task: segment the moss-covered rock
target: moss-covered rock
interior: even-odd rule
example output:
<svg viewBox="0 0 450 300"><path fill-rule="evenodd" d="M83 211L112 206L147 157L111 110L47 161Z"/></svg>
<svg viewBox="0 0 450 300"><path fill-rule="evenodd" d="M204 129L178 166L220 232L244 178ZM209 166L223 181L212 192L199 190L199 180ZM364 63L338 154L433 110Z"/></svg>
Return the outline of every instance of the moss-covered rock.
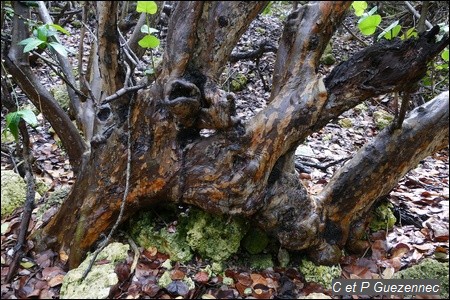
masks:
<svg viewBox="0 0 450 300"><path fill-rule="evenodd" d="M174 232L173 228L169 232L168 228L155 229L154 216L150 213L144 213L131 222L130 233L139 245L145 248L151 247L155 247L160 251L169 255L171 260L185 262L191 259L194 250L204 258L208 258L215 262L220 263L224 261L237 251L240 245L240 241L246 233L247 229L243 220L236 220L223 216L212 215L203 211L197 209L191 208L188 213L183 216L178 216L178 223ZM166 223L172 223L173 219L163 221ZM160 213L160 217L165 218ZM173 214L171 217L176 218Z"/></svg>
<svg viewBox="0 0 450 300"><path fill-rule="evenodd" d="M376 127L380 130L384 129L386 126L390 125L394 118L394 116L382 110L378 110L373 113L373 117L375 122Z"/></svg>
<svg viewBox="0 0 450 300"><path fill-rule="evenodd" d="M62 109L67 112L69 111L70 103L70 99L65 85L54 85L54 86L50 88L50 92L53 96Z"/></svg>
<svg viewBox="0 0 450 300"><path fill-rule="evenodd" d="M186 240L193 250L198 252L203 257L209 258L217 262L222 262L229 258L232 254L236 253L240 245L240 242L245 234L246 234L247 228L244 221L239 219L230 219L225 216L219 216L210 214L200 210L194 209L189 213L189 220L187 224L187 231Z"/></svg>
<svg viewBox="0 0 450 300"><path fill-rule="evenodd" d="M437 261L433 259L427 258L420 262L419 264L398 272L394 274L393 278L398 279L437 279L440 281L441 289L441 294L442 299L449 299L449 262L442 263Z"/></svg>
<svg viewBox="0 0 450 300"><path fill-rule="evenodd" d="M26 198L26 184L22 177L18 174L11 170L1 170L1 218L5 217L9 215L16 209L24 205Z"/></svg>
<svg viewBox="0 0 450 300"><path fill-rule="evenodd" d="M252 227L242 240L242 244L243 248L247 250L250 254L258 254L262 252L267 246L269 242L269 240L266 233L260 229L256 227Z"/></svg>
<svg viewBox="0 0 450 300"><path fill-rule="evenodd" d="M334 56L332 52L332 42L328 43L320 60L320 63L327 65L332 65L336 62L336 58Z"/></svg>
<svg viewBox="0 0 450 300"><path fill-rule="evenodd" d="M393 212L393 204L387 201L384 201L377 207L372 211L371 217L371 221L369 224L369 228L373 231L385 230L389 230L393 228L396 222L396 219Z"/></svg>
<svg viewBox="0 0 450 300"><path fill-rule="evenodd" d="M192 257L192 251L185 238L186 234L186 229L183 221L177 226L177 230L174 232L169 232L167 228L162 228L158 230L155 229L154 216L150 213L143 213L132 224L130 231L131 235L139 245L145 248L156 247L160 252L170 255L171 260L183 262L189 261Z"/></svg>
<svg viewBox="0 0 450 300"><path fill-rule="evenodd" d="M45 212L53 206L59 206L67 197L70 191L70 187L66 186L62 187L60 187L56 188L53 192L52 191L46 200L45 200L44 204L40 206L36 214L37 218L40 219Z"/></svg>
<svg viewBox="0 0 450 300"><path fill-rule="evenodd" d="M265 269L273 267L273 265L272 256L269 254L257 254L259 255L254 255L250 256L250 266L252 269L259 270Z"/></svg>
<svg viewBox="0 0 450 300"><path fill-rule="evenodd" d="M318 266L309 260L303 259L300 264L300 269L304 276L307 282L314 282L322 284L326 288L331 290L332 280L340 277L342 271L340 265L332 266Z"/></svg>
<svg viewBox="0 0 450 300"><path fill-rule="evenodd" d="M353 125L353 121L349 118L342 118L344 119L340 119L338 122L339 125L344 128L351 128Z"/></svg>
<svg viewBox="0 0 450 300"><path fill-rule="evenodd" d="M245 75L238 73L231 81L230 87L231 91L236 92L240 91L244 89L248 81L247 77Z"/></svg>
<svg viewBox="0 0 450 300"><path fill-rule="evenodd" d="M60 299L107 299L112 286L118 283L118 278L115 272L115 266L118 262L126 260L128 254L129 246L119 243L111 243L102 251L98 254L96 261L103 260L109 262L107 263L98 265L94 264L91 270L83 282L80 281L84 272L88 266L93 254L89 254L87 258L81 263L79 267L70 271L65 275L60 292Z"/></svg>

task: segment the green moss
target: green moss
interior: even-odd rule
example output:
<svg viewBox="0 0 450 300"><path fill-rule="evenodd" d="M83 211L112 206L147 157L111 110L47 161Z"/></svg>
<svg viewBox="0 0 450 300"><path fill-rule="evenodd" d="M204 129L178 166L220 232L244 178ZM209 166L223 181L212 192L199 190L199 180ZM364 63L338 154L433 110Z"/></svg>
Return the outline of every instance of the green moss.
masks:
<svg viewBox="0 0 450 300"><path fill-rule="evenodd" d="M314 282L322 284L326 289L331 289L332 280L340 277L342 271L339 265L333 266L318 266L308 260L304 259L301 261L300 268L301 272L303 273L307 282Z"/></svg>
<svg viewBox="0 0 450 300"><path fill-rule="evenodd" d="M24 205L26 198L26 184L22 177L13 171L11 170L1 170L1 216L2 218L9 215L16 209Z"/></svg>
<svg viewBox="0 0 450 300"><path fill-rule="evenodd" d="M392 229L395 223L396 223L396 219L393 213L393 206L390 202L386 201L380 204L372 213L372 219L370 223L369 222L369 227L372 231L387 230Z"/></svg>
<svg viewBox="0 0 450 300"><path fill-rule="evenodd" d="M286 249L280 248L278 251L278 256L277 254L278 260L278 261L281 267L287 267L290 261L290 257L289 253Z"/></svg>
<svg viewBox="0 0 450 300"><path fill-rule="evenodd" d="M69 111L70 103L70 99L68 93L67 94L67 89L65 85L56 85L51 88L50 87L50 92L62 109L67 112Z"/></svg>
<svg viewBox="0 0 450 300"><path fill-rule="evenodd" d="M48 197L45 201L43 205L39 207L39 208L36 215L37 215L38 219L40 219L45 212L53 206L59 206L67 197L70 191L70 187L60 187L55 189Z"/></svg>
<svg viewBox="0 0 450 300"><path fill-rule="evenodd" d="M184 227L180 224L175 232L168 232L167 228L163 228L159 230L155 230L154 217L151 213L146 213L139 216L136 221L133 222L130 232L131 236L135 239L138 244L144 248L155 247L161 252L170 255L171 260L183 262L189 261L192 257L192 252L185 239L186 232Z"/></svg>
<svg viewBox="0 0 450 300"><path fill-rule="evenodd" d="M65 275L60 292L61 299L106 299L109 294L111 286L112 286L118 283L118 278L114 270L117 263L126 259L128 255L129 245L118 243L111 243L102 251L99 254L96 261L102 260L108 263L98 265L94 264L91 270L85 279L81 282L80 280L84 272L88 266L92 258L92 254L89 254L87 258L81 263L79 267L70 271Z"/></svg>
<svg viewBox="0 0 450 300"><path fill-rule="evenodd" d="M250 258L250 266L252 269L259 270L265 269L273 267L273 265L272 256L269 254L259 254L257 255L251 255Z"/></svg>
<svg viewBox="0 0 450 300"><path fill-rule="evenodd" d="M230 87L231 91L236 92L240 91L244 89L246 85L248 80L246 76L242 74L239 73L232 79Z"/></svg>
<svg viewBox="0 0 450 300"><path fill-rule="evenodd" d="M242 244L243 248L247 250L250 254L259 254L265 249L269 242L269 240L266 233L260 229L256 227L252 227L242 240Z"/></svg>
<svg viewBox="0 0 450 300"><path fill-rule="evenodd" d="M441 289L441 294L442 299L449 299L449 262L443 263L439 262L433 259L427 258L420 262L419 264L398 272L394 274L393 278L400 279L437 279L440 281Z"/></svg>
<svg viewBox="0 0 450 300"><path fill-rule="evenodd" d="M229 258L232 254L236 253L240 245L240 242L246 232L247 228L242 220L234 219L229 219L228 217L209 214L201 210L193 209L189 215L189 220L187 226L187 231L186 240L193 250L198 252L203 257L209 258L217 262L222 262Z"/></svg>
<svg viewBox="0 0 450 300"><path fill-rule="evenodd" d="M328 43L320 60L321 63L327 65L333 65L336 61L335 57L334 56L332 53L332 42Z"/></svg>
<svg viewBox="0 0 450 300"><path fill-rule="evenodd" d="M359 112L357 113L363 112L368 110L368 108L366 104L365 103L362 103L358 104L358 105L354 107L355 112Z"/></svg>
<svg viewBox="0 0 450 300"><path fill-rule="evenodd" d="M351 128L353 125L353 123L351 119L349 118L343 118L345 119L340 119L338 122L339 125L344 128Z"/></svg>
<svg viewBox="0 0 450 300"><path fill-rule="evenodd" d="M377 128L380 130L384 129L384 128L390 124L394 118L394 116L382 110L378 110L373 113L373 117Z"/></svg>

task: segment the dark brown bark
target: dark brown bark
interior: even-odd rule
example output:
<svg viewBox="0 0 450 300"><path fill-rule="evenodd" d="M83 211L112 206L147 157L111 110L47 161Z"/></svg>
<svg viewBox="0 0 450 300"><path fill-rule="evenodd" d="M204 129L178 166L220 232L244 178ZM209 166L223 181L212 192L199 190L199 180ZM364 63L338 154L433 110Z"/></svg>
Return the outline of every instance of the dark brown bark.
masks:
<svg viewBox="0 0 450 300"><path fill-rule="evenodd" d="M244 126L233 114L233 98L217 87L215 82L239 37L264 5L258 2L180 2L174 12L170 25L163 65L154 86L140 93L131 111L131 175L124 220L138 210L162 201L181 202L194 205L212 213L251 216L264 229L279 239L284 247L295 250L315 250L311 255L318 263L336 263L347 240L352 215L347 217L348 211L358 212L381 196L365 189L364 180L378 176L388 176L386 163L392 163L395 175L386 180L385 193L394 186L403 172L416 164L418 157L429 155L446 143L443 134L448 133L448 125L432 118L444 116L435 113L435 103L424 107L426 118L410 129L423 114L416 113L406 120L404 128L381 134L366 152L373 168L362 176L360 190L344 190L349 202L344 205L347 211L338 209L342 202L340 188L353 179L339 174L318 197L310 197L295 174L292 157L294 149L310 134L366 98L411 87L410 82L421 77L428 61L438 52L430 38L424 37L415 44L407 42L393 47L385 46L383 55L376 59L370 56L380 48L372 48L341 65L324 82L316 73L319 57L351 2L324 2L303 6L287 18L276 63L273 92L268 106ZM84 168L67 200L49 224L34 235L40 246L51 246L69 253L69 267L75 267L102 233L114 223L117 217L125 185L127 139L124 131L117 126L106 143L93 146L88 165ZM421 137L427 132L437 132L437 142L425 138L405 155L389 146L382 154L396 156L395 162L388 158L374 161L370 149L411 138L413 133ZM344 166L353 165L357 168L367 164L360 154ZM204 128L214 129L215 133L207 137L198 134ZM358 193L367 192L367 197L357 198ZM412 66L408 70L402 65L406 62ZM392 59L401 60L394 65ZM347 216L341 220L339 214Z"/></svg>

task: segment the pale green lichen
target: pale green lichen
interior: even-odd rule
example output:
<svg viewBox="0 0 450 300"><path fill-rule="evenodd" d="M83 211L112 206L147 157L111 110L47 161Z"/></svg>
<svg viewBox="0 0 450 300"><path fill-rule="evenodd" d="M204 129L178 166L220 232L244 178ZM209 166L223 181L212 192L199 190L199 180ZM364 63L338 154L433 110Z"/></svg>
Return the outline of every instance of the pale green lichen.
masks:
<svg viewBox="0 0 450 300"><path fill-rule="evenodd" d="M118 262L126 260L128 255L129 245L122 244L116 242L108 245L104 250L100 252L96 260L108 261L108 263L99 265L94 264L91 270L85 279L81 281L82 276L91 261L92 254L89 254L87 258L80 264L78 268L73 269L66 274L63 281L60 293L60 299L107 299L112 286L118 283L118 278L115 272L115 266Z"/></svg>
<svg viewBox="0 0 450 300"><path fill-rule="evenodd" d="M236 92L240 91L244 89L248 81L247 77L244 75L239 73L231 80L231 84L230 87L231 91Z"/></svg>
<svg viewBox="0 0 450 300"><path fill-rule="evenodd" d="M238 250L242 238L245 234L247 230L244 221L232 219L222 216L212 215L197 209L191 208L188 213L183 216L178 216L178 223L175 230L168 231L166 227L156 230L153 215L149 213L143 214L133 221L130 230L131 235L139 245L145 248L151 247L155 247L160 251L169 255L171 260L185 262L191 259L194 251L200 254L202 257L211 259L213 262L212 268L214 269L214 262L220 263L224 261ZM167 225L172 221L164 220Z"/></svg>
<svg viewBox="0 0 450 300"><path fill-rule="evenodd" d="M5 217L9 215L16 209L23 206L25 202L26 198L26 191L27 187L25 182L21 176L11 170L1 170L1 218Z"/></svg>
<svg viewBox="0 0 450 300"><path fill-rule="evenodd" d="M68 94L67 89L65 85L56 85L50 88L50 92L62 109L67 112L69 111L70 103L70 98Z"/></svg>
<svg viewBox="0 0 450 300"><path fill-rule="evenodd" d="M180 224L175 232L168 232L167 228L163 228L159 230L155 230L154 217L151 213L144 213L138 217L137 221L134 221L130 230L131 235L139 245L145 248L156 247L160 252L170 255L171 260L183 262L189 261L192 257L192 252L185 238L186 232L183 224Z"/></svg>
<svg viewBox="0 0 450 300"><path fill-rule="evenodd" d="M393 278L398 279L437 279L440 281L441 291L440 296L441 294L442 299L449 299L449 262L442 263L430 258L426 258L418 264L404 270L395 273Z"/></svg>
<svg viewBox="0 0 450 300"><path fill-rule="evenodd" d="M213 215L200 210L192 210L189 215L189 220L187 224L187 231L186 240L193 250L197 252L203 257L209 258L217 262L221 262L226 260L233 254L237 252L240 245L240 241L246 233L247 227L243 221L238 219L229 219L229 217Z"/></svg>
<svg viewBox="0 0 450 300"><path fill-rule="evenodd" d="M394 118L394 116L382 110L378 110L373 113L373 117L377 128L380 130L384 129L386 127L391 124L391 123Z"/></svg>
<svg viewBox="0 0 450 300"><path fill-rule="evenodd" d="M375 232L381 230L389 230L393 228L396 222L396 219L393 212L393 207L392 203L385 201L378 206L371 214L372 218L369 224L370 229Z"/></svg>
<svg viewBox="0 0 450 300"><path fill-rule="evenodd" d="M170 272L166 270L163 274L159 279L158 281L158 285L163 288L167 288L172 281L170 274Z"/></svg>
<svg viewBox="0 0 450 300"><path fill-rule="evenodd" d="M303 259L301 262L299 269L304 274L306 282L314 282L322 284L326 289L331 289L332 280L340 277L342 271L339 265L333 266L318 266L309 260Z"/></svg>

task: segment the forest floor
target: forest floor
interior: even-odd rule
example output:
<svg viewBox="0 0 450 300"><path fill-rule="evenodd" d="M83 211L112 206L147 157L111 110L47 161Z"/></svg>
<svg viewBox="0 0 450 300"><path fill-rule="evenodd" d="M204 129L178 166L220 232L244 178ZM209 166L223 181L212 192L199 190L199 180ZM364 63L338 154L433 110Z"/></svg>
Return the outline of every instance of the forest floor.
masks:
<svg viewBox="0 0 450 300"><path fill-rule="evenodd" d="M341 278L390 278L395 272L416 264L427 256L448 262L449 238L449 149L447 148L423 160L401 180L386 198L394 205L397 222L392 230L372 232L369 237L370 245L364 256L346 255L341 262ZM110 298L157 298L172 299L177 297L210 299L223 298L245 298L249 299L276 298L295 298L312 293L320 293L333 297L331 290L316 282L308 282L299 268L295 253L287 267L276 266L265 270L254 270L247 266L237 265L233 258L227 265L223 274L204 278L201 258L193 259L191 263L175 266L174 278L192 277L197 287L184 293L171 291L145 281L144 275L152 274L156 281L164 271L162 265L167 257L159 253L150 255L140 247L139 260L135 273L112 289ZM367 102L345 113L322 129L310 136L306 142L297 149L296 158L300 178L311 194L317 194L327 183L335 171L381 130L374 119L381 110L392 115L392 95L387 95ZM57 254L49 250L42 253L36 253L30 241L28 245L28 252L16 275L10 283L5 282L18 234L23 209L18 209L10 216L1 220L1 298L59 298L59 291L65 272ZM235 92L238 114L243 120L247 120L264 107L270 93L271 77L276 54L267 52L258 60L242 60L228 65L221 79L222 89ZM35 176L48 184L50 188L37 203L36 212L43 206L48 195L59 187L72 185L75 180L66 156L48 123L39 115L40 126L30 129ZM276 46L282 31L283 20L289 7L274 6L270 14L259 16L251 25L236 47L235 52L243 52L256 49L261 42L266 40ZM337 63L348 58L364 46L341 26L332 39L332 52L337 62L331 65L321 65L319 70L325 77ZM1 170L15 169L11 159L14 154L14 142L6 143L2 139ZM42 77L51 86L59 81L41 64ZM344 22L357 35L354 18L350 14ZM232 82L242 80L241 74L245 76L246 83L236 90ZM422 88L415 96L425 98L429 94ZM223 275L233 278L233 284L224 284ZM34 213L29 228L36 225L37 220ZM2 132L4 128L5 111L2 106ZM25 96L18 90L21 101L26 102ZM368 43L372 43L370 38L358 36ZM77 40L67 39L77 48ZM71 38L76 37L77 28L71 28L74 32ZM52 212L57 207L49 207ZM134 258L130 252L130 262ZM369 298L363 296L353 298Z"/></svg>

